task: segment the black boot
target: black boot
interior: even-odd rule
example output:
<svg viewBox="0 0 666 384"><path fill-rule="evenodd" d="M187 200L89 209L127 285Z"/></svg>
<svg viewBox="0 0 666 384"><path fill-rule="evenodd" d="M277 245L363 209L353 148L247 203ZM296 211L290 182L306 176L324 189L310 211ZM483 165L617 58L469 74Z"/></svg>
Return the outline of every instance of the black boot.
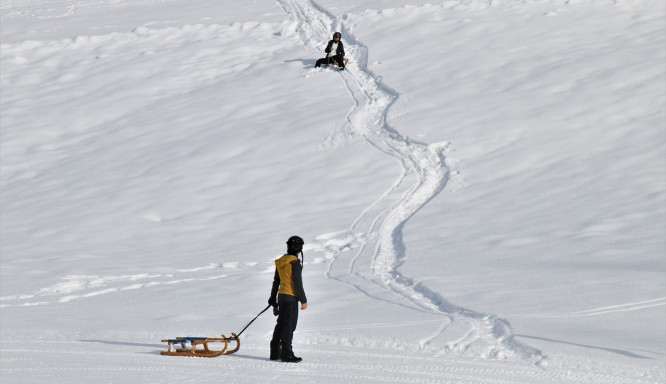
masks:
<svg viewBox="0 0 666 384"><path fill-rule="evenodd" d="M302 358L300 357L296 357L291 350L289 353L283 353L281 360L283 362L294 363L298 363L302 361Z"/></svg>

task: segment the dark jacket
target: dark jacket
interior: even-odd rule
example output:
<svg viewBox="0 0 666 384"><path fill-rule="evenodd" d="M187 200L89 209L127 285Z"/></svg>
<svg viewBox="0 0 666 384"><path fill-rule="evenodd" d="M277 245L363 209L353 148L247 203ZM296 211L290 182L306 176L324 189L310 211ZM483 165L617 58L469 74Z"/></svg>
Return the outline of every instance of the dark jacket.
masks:
<svg viewBox="0 0 666 384"><path fill-rule="evenodd" d="M336 51L334 55L333 56L337 55L341 55L343 57L345 56L344 47L342 41L338 41L338 43ZM324 52L328 54L331 53L331 49L334 42L334 40L330 40L327 45L327 46Z"/></svg>

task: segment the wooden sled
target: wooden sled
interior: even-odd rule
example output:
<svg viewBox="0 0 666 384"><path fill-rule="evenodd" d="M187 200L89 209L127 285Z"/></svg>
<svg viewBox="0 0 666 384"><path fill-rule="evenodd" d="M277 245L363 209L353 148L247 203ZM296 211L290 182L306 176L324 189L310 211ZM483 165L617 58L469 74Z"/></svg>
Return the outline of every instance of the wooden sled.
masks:
<svg viewBox="0 0 666 384"><path fill-rule="evenodd" d="M245 325L243 329L237 334L232 332L230 337L226 337L223 333L220 338L196 337L177 337L174 339L163 339L162 342L168 343L168 351L161 351L161 355L195 357L213 357L232 354L238 351L240 347L240 342L239 337L258 317L269 309L272 305L268 304L261 312ZM209 348L209 343L223 343L222 350L214 350ZM230 341L236 341L235 349L228 350ZM204 349L197 349L198 346L202 346ZM173 349L178 346L181 348Z"/></svg>
<svg viewBox="0 0 666 384"><path fill-rule="evenodd" d="M339 63L335 60L333 60L333 66L337 67L335 68L340 68L340 67ZM343 58L344 63L345 67L349 61L349 59L347 58ZM326 63L325 68L327 68L330 66L327 64Z"/></svg>
<svg viewBox="0 0 666 384"><path fill-rule="evenodd" d="M161 351L161 355L176 356L203 357L214 357L222 355L226 355L234 353L238 351L240 347L240 341L238 337L235 333L232 333L232 337L227 337L223 334L221 338L195 337L178 337L174 339L165 339L160 341L168 343L168 351ZM222 350L214 350L209 348L209 343L223 343ZM235 348L231 350L228 350L230 340L236 342ZM198 346L202 346L204 349L197 349ZM173 349L177 346L180 346L180 348Z"/></svg>

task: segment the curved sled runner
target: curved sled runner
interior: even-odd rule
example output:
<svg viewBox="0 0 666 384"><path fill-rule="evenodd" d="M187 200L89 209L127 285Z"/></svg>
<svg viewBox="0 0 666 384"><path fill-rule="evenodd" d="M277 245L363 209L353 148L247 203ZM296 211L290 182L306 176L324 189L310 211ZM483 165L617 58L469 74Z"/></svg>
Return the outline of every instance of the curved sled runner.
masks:
<svg viewBox="0 0 666 384"><path fill-rule="evenodd" d="M161 355L176 356L203 357L214 357L222 355L226 355L234 353L238 351L240 347L240 341L238 337L234 332L231 337L227 337L223 334L221 338L195 337L178 337L174 339L165 339L160 341L168 343L168 351L161 351ZM223 343L222 350L214 350L209 348L209 343ZM235 349L228 350L230 340L231 341L236 341ZM197 349L198 346L202 346L204 349ZM173 349L179 344L180 348Z"/></svg>

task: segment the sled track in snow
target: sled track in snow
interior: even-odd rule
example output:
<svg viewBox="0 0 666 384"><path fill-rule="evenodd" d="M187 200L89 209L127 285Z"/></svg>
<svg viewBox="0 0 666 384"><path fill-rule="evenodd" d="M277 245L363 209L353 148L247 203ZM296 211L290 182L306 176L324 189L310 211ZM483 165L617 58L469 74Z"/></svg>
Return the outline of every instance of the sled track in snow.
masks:
<svg viewBox="0 0 666 384"><path fill-rule="evenodd" d="M444 154L448 147L447 142L427 144L410 141L387 123L388 111L398 97L397 93L379 81L367 67L368 50L345 26L343 22L312 1L306 0L279 0L280 5L290 18L282 34L296 39L300 44L318 51L326 38L334 31L341 31L347 54L350 59L349 70L339 73L354 103L346 118L345 130L395 160L401 166L401 173L391 187L370 206L364 210L346 231L318 236L316 247L333 259L328 271L328 277L349 284L368 297L420 311L442 315L443 327L429 339L421 342L422 349L437 340L437 345L446 344L445 349L460 353L470 353L488 357L502 358L517 355L537 362L542 359L541 352L516 341L509 324L504 320L493 315L474 312L450 303L437 293L401 274L400 267L407 257L401 232L407 221L445 187L449 178L449 171Z"/></svg>

